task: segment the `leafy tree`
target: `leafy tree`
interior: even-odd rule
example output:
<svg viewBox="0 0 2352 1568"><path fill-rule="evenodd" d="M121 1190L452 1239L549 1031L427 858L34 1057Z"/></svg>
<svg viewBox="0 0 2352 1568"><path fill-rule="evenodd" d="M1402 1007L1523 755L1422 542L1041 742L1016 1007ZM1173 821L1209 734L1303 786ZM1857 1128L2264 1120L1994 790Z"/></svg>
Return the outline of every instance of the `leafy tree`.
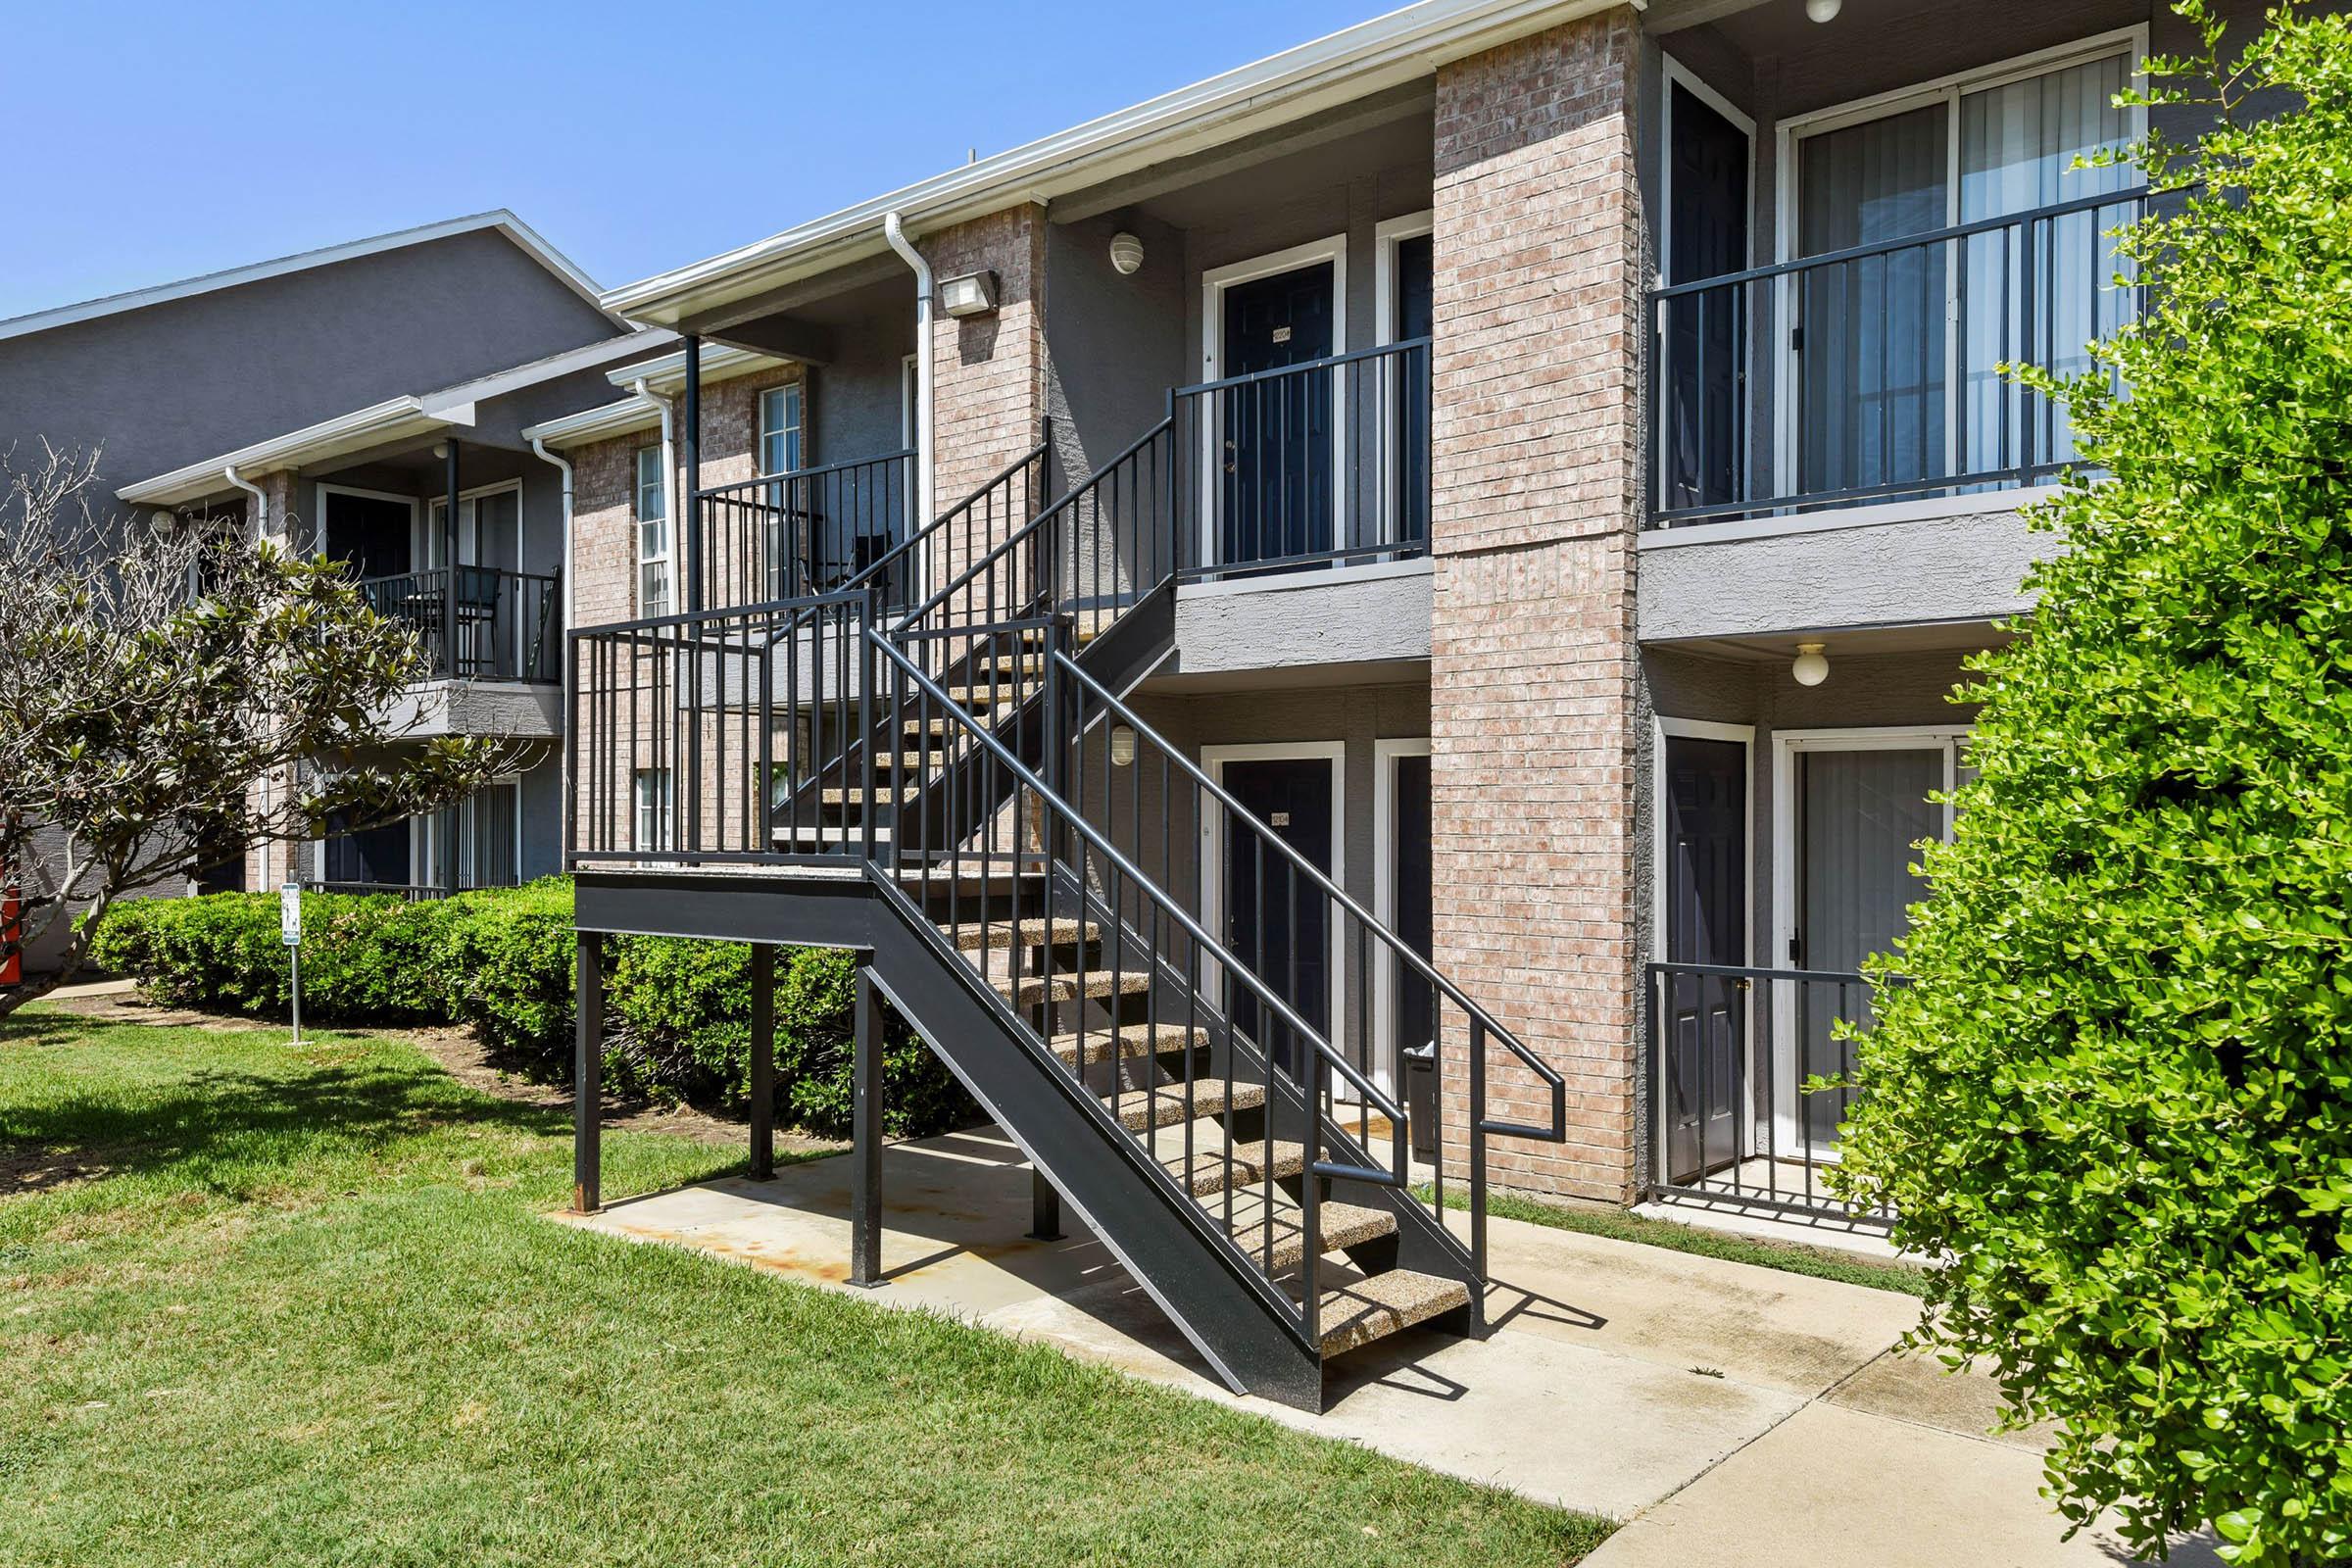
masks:
<svg viewBox="0 0 2352 1568"><path fill-rule="evenodd" d="M2195 3L2202 56L2150 62L2151 101L2205 105L2220 127L2191 147L2158 143L2133 152L2166 199L2120 239L2123 256L2153 285L2141 317L2096 352L2101 371L2076 384L2019 373L2069 404L2094 482L2077 477L2038 514L2067 549L2034 574L2040 602L2022 640L1974 662L1976 781L1957 792L1954 841L1923 850L1932 891L1890 969L1856 1073L1867 1089L1845 1136L1841 1180L1850 1196L1894 1205L1899 1244L1938 1258L1923 1342L1992 1365L2020 1421L2056 1418L2064 1434L2047 1460L2052 1494L2079 1525L2117 1505L2135 1550L2211 1520L2236 1563L2269 1565L2352 1559L2352 35L2343 19L2281 13L2232 66L2222 65L2219 22Z"/></svg>
<svg viewBox="0 0 2352 1568"><path fill-rule="evenodd" d="M168 889L261 843L312 839L332 819L362 827L448 806L514 764L513 747L491 739L437 739L407 747L393 701L426 666L415 632L373 612L340 565L292 559L218 525L147 528L91 508L95 458L46 451L38 465L0 472L0 865L23 892L19 927L0 936L0 958L24 952L61 921L71 921L58 969L0 992L0 1018L74 975L112 906L128 892ZM253 781L290 778L300 786L249 791Z"/></svg>

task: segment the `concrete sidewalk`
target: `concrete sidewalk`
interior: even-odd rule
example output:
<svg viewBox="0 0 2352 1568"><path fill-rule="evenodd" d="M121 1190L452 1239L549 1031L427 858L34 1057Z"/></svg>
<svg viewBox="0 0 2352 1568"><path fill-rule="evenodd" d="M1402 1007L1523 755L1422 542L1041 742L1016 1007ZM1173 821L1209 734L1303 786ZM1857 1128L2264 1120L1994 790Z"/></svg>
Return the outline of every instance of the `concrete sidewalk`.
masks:
<svg viewBox="0 0 2352 1568"><path fill-rule="evenodd" d="M1318 1417L1228 1393L1111 1256L1073 1221L1064 1242L1027 1242L1031 1178L1016 1149L991 1129L890 1147L884 1155L886 1287L858 1296L878 1305L933 1308L1424 1466L1628 1522L1588 1563L1599 1568L1740 1562L1744 1568L2009 1568L2128 1561L2110 1538L2060 1543L2061 1523L2039 1498L2039 1441L2033 1435L1987 1436L1997 1403L1990 1383L1889 1352L1918 1308L1909 1297L1499 1219L1490 1220L1489 1336L1474 1343L1414 1331L1337 1363L1329 1410ZM785 1167L768 1183L732 1179L628 1201L566 1223L629 1239L686 1246L826 1288L847 1290L849 1165L833 1157ZM2195 1544L2174 1550L2173 1563L2202 1568L2219 1560Z"/></svg>

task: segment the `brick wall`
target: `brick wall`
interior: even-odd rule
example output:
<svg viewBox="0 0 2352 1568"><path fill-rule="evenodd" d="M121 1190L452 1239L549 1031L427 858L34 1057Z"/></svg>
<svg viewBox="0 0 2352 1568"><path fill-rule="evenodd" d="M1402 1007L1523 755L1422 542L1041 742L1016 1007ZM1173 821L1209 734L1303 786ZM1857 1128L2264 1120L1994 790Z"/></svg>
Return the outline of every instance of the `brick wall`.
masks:
<svg viewBox="0 0 2352 1568"><path fill-rule="evenodd" d="M1623 10L1532 35L1440 70L1435 113L1432 737L1437 962L1569 1080L1569 1144L1494 1142L1490 1168L1500 1184L1619 1201L1630 1196L1634 1173L1634 542L1639 490L1639 303L1643 268L1632 121L1638 35L1632 11ZM1548 1107L1532 1079L1490 1057L1490 1115L1541 1124ZM1466 1049L1457 1032L1444 1072L1450 1086L1465 1083ZM1449 1099L1448 1150L1461 1150L1465 1105Z"/></svg>
<svg viewBox="0 0 2352 1568"><path fill-rule="evenodd" d="M918 245L939 279L990 268L997 272L999 310L963 319L941 317L934 322L935 511L946 512L1036 444L1046 405L1044 210L1026 205L926 235ZM970 563L959 544L949 568L957 572ZM1002 532L1028 520L1006 517Z"/></svg>

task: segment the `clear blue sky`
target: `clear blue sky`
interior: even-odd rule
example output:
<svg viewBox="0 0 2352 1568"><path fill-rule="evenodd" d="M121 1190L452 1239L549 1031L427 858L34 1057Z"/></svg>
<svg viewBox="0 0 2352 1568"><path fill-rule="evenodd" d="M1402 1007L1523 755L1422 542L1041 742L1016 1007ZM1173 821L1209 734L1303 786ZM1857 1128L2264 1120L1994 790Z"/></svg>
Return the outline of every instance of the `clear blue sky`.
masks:
<svg viewBox="0 0 2352 1568"><path fill-rule="evenodd" d="M1392 9L1403 0L1190 0L1181 6L1111 0L950 5L888 0L522 4L337 4L22 3L10 5L0 60L0 142L11 149L16 185L0 227L0 318L485 209L508 206L608 287L689 261L954 166L974 146L984 156Z"/></svg>

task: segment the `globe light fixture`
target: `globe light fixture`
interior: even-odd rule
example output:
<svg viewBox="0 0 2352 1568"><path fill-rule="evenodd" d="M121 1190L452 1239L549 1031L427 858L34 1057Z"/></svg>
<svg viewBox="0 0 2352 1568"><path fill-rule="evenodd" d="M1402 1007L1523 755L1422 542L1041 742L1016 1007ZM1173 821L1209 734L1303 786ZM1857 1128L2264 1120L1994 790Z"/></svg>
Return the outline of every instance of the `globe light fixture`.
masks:
<svg viewBox="0 0 2352 1568"><path fill-rule="evenodd" d="M1790 666L1791 675L1798 684L1809 688L1821 685L1828 677L1830 669L1829 662L1825 656L1826 645L1819 642L1797 643L1797 654Z"/></svg>

